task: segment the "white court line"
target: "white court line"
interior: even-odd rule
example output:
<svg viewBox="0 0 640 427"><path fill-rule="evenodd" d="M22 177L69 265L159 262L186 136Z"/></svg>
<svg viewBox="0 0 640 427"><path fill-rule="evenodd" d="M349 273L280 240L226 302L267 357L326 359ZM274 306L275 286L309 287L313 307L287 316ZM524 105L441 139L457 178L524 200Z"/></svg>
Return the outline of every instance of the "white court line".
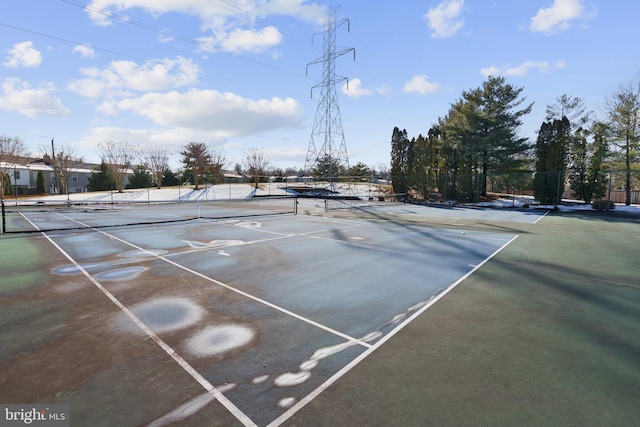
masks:
<svg viewBox="0 0 640 427"><path fill-rule="evenodd" d="M210 282L236 293L259 303L267 306L311 325L335 335L339 336L350 342L354 342L368 348L372 345L359 339L358 339L307 318L282 307L224 283L178 263L167 258L166 256L155 253L118 237L82 223L78 221L76 222L110 238L118 241L135 249L148 254L152 257L154 257L185 271Z"/></svg>
<svg viewBox="0 0 640 427"><path fill-rule="evenodd" d="M545 215L540 216L537 220L533 222L534 226L536 224L545 217L552 211L548 210L543 214Z"/></svg>
<svg viewBox="0 0 640 427"><path fill-rule="evenodd" d="M285 422L301 409L318 396L325 390L386 342L425 311L447 294L496 255L520 236L516 235L466 274L452 284L445 290L434 298L427 304L416 312L397 327L385 335L370 348L361 354L305 397L298 402L279 417L268 425L268 427L276 427Z"/></svg>
<svg viewBox="0 0 640 427"><path fill-rule="evenodd" d="M257 426L253 421L228 399L185 360L171 347L167 344L123 304L97 280L89 273L73 258L45 233L40 233L104 294L111 301L128 317L150 338L197 382L226 408L241 422L246 426ZM31 223L36 229L40 230L35 224Z"/></svg>
<svg viewBox="0 0 640 427"><path fill-rule="evenodd" d="M42 232L43 236L67 258L80 271L138 326L194 379L210 393L241 422L246 426L257 426L254 422L209 382L174 350L159 337L138 318L112 294L78 263L46 234ZM341 337L350 342L361 345L370 349L373 345L332 329L267 301L230 286L170 260L160 255L147 250L113 235L89 226L78 221L72 220L90 229L157 258L197 276L255 301L263 304L304 322Z"/></svg>

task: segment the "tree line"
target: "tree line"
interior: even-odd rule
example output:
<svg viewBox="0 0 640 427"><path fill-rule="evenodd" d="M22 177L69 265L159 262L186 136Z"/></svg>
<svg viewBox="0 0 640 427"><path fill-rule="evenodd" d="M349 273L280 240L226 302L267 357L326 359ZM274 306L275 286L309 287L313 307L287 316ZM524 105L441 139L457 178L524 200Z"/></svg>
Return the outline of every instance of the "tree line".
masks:
<svg viewBox="0 0 640 427"><path fill-rule="evenodd" d="M126 188L144 188L168 186L184 184L193 185L197 189L204 184L214 184L222 182L226 169L231 166L224 150L210 147L204 142L188 142L179 150L180 166L176 172L169 167L169 161L172 155L168 150L157 146L142 147L136 144L123 141L106 141L99 144L97 152L101 162L92 172L88 180L87 190L92 191L114 190L122 193ZM241 163L235 164L232 171L257 185L272 176L281 181L290 176L303 177L307 172L303 170L291 167L285 169L272 167L268 154L262 148L251 148L245 151ZM84 160L72 147L58 144L54 150L53 141L50 147L40 147L44 163L52 167L55 178L55 193L67 195L69 179L74 170L84 165ZM377 168L370 167L360 162L350 167L338 166L330 159L324 158L319 160L310 173L315 179L324 180L347 176L359 181L368 180L373 176L388 179L388 168L381 164ZM0 136L0 199L13 193L10 177L13 168L26 154L26 146L19 137ZM44 176L39 175L37 193L42 194L46 192L44 185Z"/></svg>
<svg viewBox="0 0 640 427"><path fill-rule="evenodd" d="M228 161L224 150L212 148L201 142L190 142L184 145L180 151L180 160L182 167L177 173L173 172L169 166L170 152L158 146L140 149L136 145L119 141L107 141L99 145L99 152L102 164L91 175L87 186L89 191L96 191L112 189L122 192L126 188L143 188L169 186L184 184L193 185L196 190L203 184L214 184L222 182L224 171ZM269 159L262 149L253 148L246 151L243 161L245 170L238 164L235 169L252 179L263 175L269 164Z"/></svg>
<svg viewBox="0 0 640 427"><path fill-rule="evenodd" d="M531 190L536 200L544 204L558 204L567 183L575 197L588 202L605 197L609 181L608 170L624 170L624 181L615 184L626 190L626 203L630 204L633 181L633 171L637 171L640 158L640 80L620 86L606 101L606 120L596 120L593 113L586 110L582 98L562 95L546 107L546 117L541 125L535 143L520 135L523 117L532 111L533 105L522 95L524 88L511 85L502 77L489 76L478 88L465 91L450 107L446 115L442 117L424 134L410 139L406 131L395 127L391 139L391 171L393 191L399 194L410 193L426 199L435 198L468 201L476 201L488 195L488 183L509 193L514 189Z"/></svg>

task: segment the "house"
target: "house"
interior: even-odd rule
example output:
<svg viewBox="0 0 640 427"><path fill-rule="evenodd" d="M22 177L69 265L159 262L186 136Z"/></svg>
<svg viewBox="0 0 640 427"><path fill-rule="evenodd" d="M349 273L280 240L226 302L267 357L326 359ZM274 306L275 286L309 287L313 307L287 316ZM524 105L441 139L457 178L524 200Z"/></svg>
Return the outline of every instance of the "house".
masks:
<svg viewBox="0 0 640 427"><path fill-rule="evenodd" d="M24 195L37 194L38 190L37 185L38 175L42 173L44 180L44 187L47 194L59 194L63 192L65 186L58 182L58 178L55 173L48 156L41 158L19 157L15 163L0 162L0 171L5 171L9 175L12 188L15 195ZM74 193L87 192L88 179L99 164L82 163L69 169L66 186L69 193Z"/></svg>

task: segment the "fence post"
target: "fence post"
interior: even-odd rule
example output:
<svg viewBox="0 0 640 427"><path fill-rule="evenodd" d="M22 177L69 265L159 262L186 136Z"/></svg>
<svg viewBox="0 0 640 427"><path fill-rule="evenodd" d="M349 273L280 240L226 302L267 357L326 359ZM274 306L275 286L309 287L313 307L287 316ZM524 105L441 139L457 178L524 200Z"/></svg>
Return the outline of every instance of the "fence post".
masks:
<svg viewBox="0 0 640 427"><path fill-rule="evenodd" d="M561 177L562 175L561 171L558 171L558 176L557 191L556 206L559 206L561 199Z"/></svg>
<svg viewBox="0 0 640 427"><path fill-rule="evenodd" d="M2 226L0 232L0 234L4 234L5 233L6 225L5 206L4 200L0 200L2 216Z"/></svg>
<svg viewBox="0 0 640 427"><path fill-rule="evenodd" d="M443 202L446 203L447 196L448 182L448 174L449 176L448 172L445 176L445 180L444 195Z"/></svg>

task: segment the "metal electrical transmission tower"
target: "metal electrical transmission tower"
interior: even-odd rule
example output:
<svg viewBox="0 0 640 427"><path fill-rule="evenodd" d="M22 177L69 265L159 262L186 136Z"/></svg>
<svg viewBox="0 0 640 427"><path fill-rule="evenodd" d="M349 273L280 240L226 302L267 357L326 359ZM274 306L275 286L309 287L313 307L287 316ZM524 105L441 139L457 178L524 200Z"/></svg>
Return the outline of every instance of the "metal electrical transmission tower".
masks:
<svg viewBox="0 0 640 427"><path fill-rule="evenodd" d="M323 56L306 65L308 70L309 65L323 63L323 76L321 81L311 88L313 97L313 88L320 88L320 98L318 104L305 163L305 174L309 176L313 168L317 174L329 181L333 187L333 178L337 176L341 170L346 170L349 166L348 158L336 88L336 84L346 80L346 77L336 76L335 71L335 64L338 57L353 51L355 60L355 48L336 49L336 29L346 23L349 31L349 19L337 19L337 9L333 8L325 19L323 34Z"/></svg>

